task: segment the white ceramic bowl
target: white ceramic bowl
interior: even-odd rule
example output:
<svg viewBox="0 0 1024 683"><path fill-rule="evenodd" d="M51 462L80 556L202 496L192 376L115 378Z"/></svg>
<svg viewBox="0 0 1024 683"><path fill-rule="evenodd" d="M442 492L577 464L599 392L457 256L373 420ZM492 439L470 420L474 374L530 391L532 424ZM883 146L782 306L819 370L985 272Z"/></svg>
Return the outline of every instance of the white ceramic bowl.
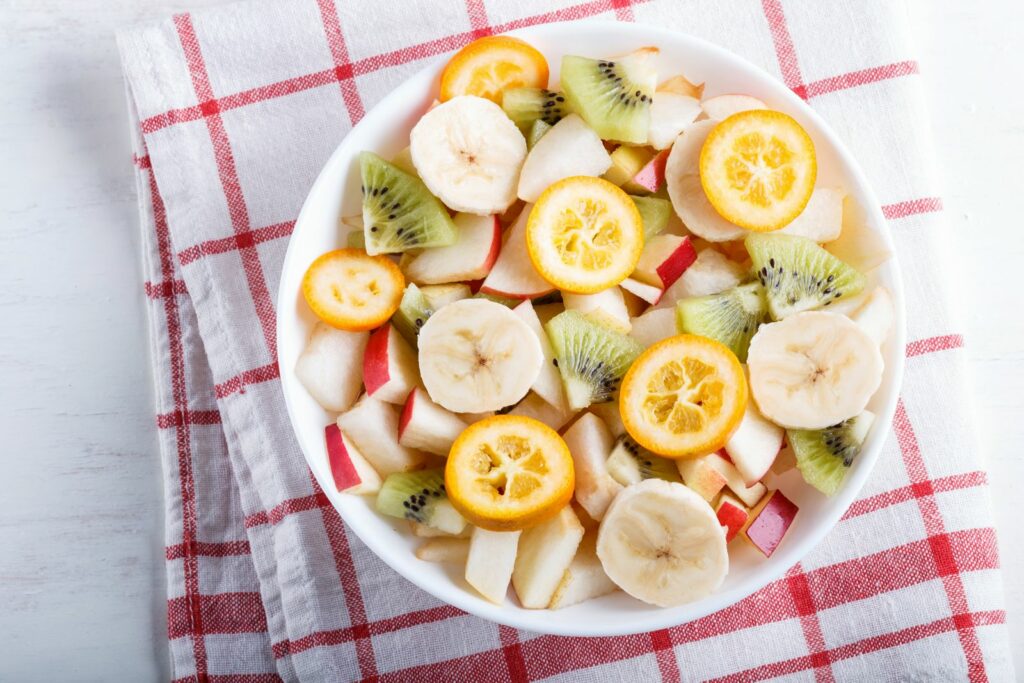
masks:
<svg viewBox="0 0 1024 683"><path fill-rule="evenodd" d="M282 384L291 421L305 456L320 485L348 525L384 562L421 589L465 611L516 628L559 635L604 636L645 632L686 622L730 606L768 584L805 556L834 526L857 495L876 462L893 418L903 367L905 337L903 288L895 258L878 268L870 277L892 291L898 312L895 329L882 351L887 365L882 385L869 407L879 415L861 455L854 464L840 492L830 499L809 488L794 471L781 480L780 489L801 508L793 525L772 558L764 559L743 542L730 545L730 572L719 592L699 601L667 610L646 605L620 592L558 611L522 609L511 596L500 607L481 598L464 581L459 568L419 561L412 553L420 539L413 537L404 521L378 515L371 499L336 493L331 479L322 430L335 417L321 409L300 384L292 370L315 320L301 296L300 283L306 268L319 254L345 245L339 218L360 213L358 152L369 149L387 158L407 145L408 132L436 95L438 78L446 58L441 56L378 103L338 146L312 188L300 214L284 262L278 302L278 345ZM818 186L841 185L864 208L868 224L892 246L888 228L878 203L858 165L839 139L809 107L776 79L731 52L693 37L649 26L602 21L552 23L511 32L544 52L551 67L551 83L557 83L559 64L564 53L601 57L626 53L641 46L654 45L662 49L658 60L659 74L668 77L682 70L691 81L707 83L705 96L729 93L748 93L795 117L813 137L818 155Z"/></svg>

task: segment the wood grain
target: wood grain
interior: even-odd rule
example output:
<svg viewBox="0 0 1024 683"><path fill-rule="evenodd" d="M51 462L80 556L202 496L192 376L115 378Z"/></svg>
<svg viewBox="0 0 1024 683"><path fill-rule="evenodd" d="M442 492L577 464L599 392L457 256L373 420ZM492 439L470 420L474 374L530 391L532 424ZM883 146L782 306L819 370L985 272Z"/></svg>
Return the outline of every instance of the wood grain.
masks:
<svg viewBox="0 0 1024 683"><path fill-rule="evenodd" d="M0 4L0 272L0 427L4 471L0 481L0 680L5 681L93 680L153 681L167 678L160 466L155 440L144 303L142 299L135 200L123 89L112 32L138 21L214 4L214 0L8 0ZM935 135L946 178L945 204L958 236L953 247L960 257L954 277L962 297L979 433L988 461L1005 574L1013 652L1024 653L1024 574L1024 545L1012 541L1020 538L1016 488L1024 478L1024 423L1020 411L1024 372L1024 291L1015 281L1024 260L1024 241L1017 201L1024 148L1024 63L1017 47L1024 6L1018 0L966 3L949 0L909 0L924 76L930 94Z"/></svg>

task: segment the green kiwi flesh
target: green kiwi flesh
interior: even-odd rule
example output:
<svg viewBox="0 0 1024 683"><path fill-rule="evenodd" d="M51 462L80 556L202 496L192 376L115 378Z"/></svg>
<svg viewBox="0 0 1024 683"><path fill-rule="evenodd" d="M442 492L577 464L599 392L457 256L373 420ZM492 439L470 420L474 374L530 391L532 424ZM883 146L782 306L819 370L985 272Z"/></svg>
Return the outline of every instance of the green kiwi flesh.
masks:
<svg viewBox="0 0 1024 683"><path fill-rule="evenodd" d="M825 308L837 301L858 294L865 287L866 277L828 252L811 239L792 235L770 234L750 234L745 241L746 248L751 257L755 274L765 289L769 310L773 319L780 320L790 315L804 311Z"/></svg>
<svg viewBox="0 0 1024 683"><path fill-rule="evenodd" d="M645 479L657 478L672 482L681 482L681 478L677 467L674 461L658 456L643 448L627 435L622 435L617 441L613 450L606 463L609 474L624 487L637 483Z"/></svg>
<svg viewBox="0 0 1024 683"><path fill-rule="evenodd" d="M394 517L407 519L448 533L459 534L465 526L465 521L451 505L446 494L444 482L444 470L439 468L412 472L393 473L385 479L376 499L376 508L379 512Z"/></svg>
<svg viewBox="0 0 1024 683"><path fill-rule="evenodd" d="M535 121L540 120L552 126L570 112L563 93L540 88L512 88L504 91L502 95L502 108L509 117L520 129L526 135Z"/></svg>
<svg viewBox="0 0 1024 683"><path fill-rule="evenodd" d="M527 143L528 149L532 149L536 144L553 126L541 120L535 120L532 124L527 135Z"/></svg>
<svg viewBox="0 0 1024 683"><path fill-rule="evenodd" d="M591 404L609 401L614 397L627 370L644 348L638 341L593 321L576 311L566 311L551 319L545 327L555 353L555 359L565 387L571 409L580 410Z"/></svg>
<svg viewBox="0 0 1024 683"><path fill-rule="evenodd" d="M837 492L849 468L860 453L865 439L876 417L871 412L865 411L859 415L822 430L787 430L788 442L794 453L798 467L805 481L823 493L830 496Z"/></svg>
<svg viewBox="0 0 1024 683"><path fill-rule="evenodd" d="M561 85L570 109L580 115L597 133L602 139L635 144L646 144L650 118L649 110L656 83L656 73L647 65L644 56L627 56L615 61L593 59L568 55L563 58L561 66Z"/></svg>
<svg viewBox="0 0 1024 683"><path fill-rule="evenodd" d="M361 184L364 231L367 254L399 253L410 249L452 245L457 239L457 229L444 206L429 191L420 179L405 172L371 152L361 152L360 157Z"/></svg>
<svg viewBox="0 0 1024 683"><path fill-rule="evenodd" d="M722 343L733 352L741 363L746 362L749 345L760 324L767 321L768 309L763 286L755 282L738 286L719 294L681 299L677 304L677 326L680 332L708 337Z"/></svg>
<svg viewBox="0 0 1024 683"><path fill-rule="evenodd" d="M655 236L665 230L669 222L672 210L670 201L657 197L645 197L630 195L641 215L644 235L645 240Z"/></svg>

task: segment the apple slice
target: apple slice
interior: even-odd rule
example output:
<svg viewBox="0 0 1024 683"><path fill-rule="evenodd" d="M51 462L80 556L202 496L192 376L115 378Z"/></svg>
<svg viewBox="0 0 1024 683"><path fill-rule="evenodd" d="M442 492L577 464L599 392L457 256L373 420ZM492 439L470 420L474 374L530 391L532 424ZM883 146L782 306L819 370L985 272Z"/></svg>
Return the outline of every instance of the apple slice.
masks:
<svg viewBox="0 0 1024 683"><path fill-rule="evenodd" d="M651 304L625 288L619 287L623 298L625 307L631 321L634 318L639 316L649 308ZM639 287L645 288L650 287L634 281Z"/></svg>
<svg viewBox="0 0 1024 683"><path fill-rule="evenodd" d="M618 403L617 401L589 405L587 410L602 420L612 436L616 439L627 433L622 421Z"/></svg>
<svg viewBox="0 0 1024 683"><path fill-rule="evenodd" d="M423 543L415 550L415 554L418 559L429 562L457 564L466 562L469 554L470 540L465 538L445 537L430 538Z"/></svg>
<svg viewBox="0 0 1024 683"><path fill-rule="evenodd" d="M723 473L709 463L710 455L696 458L676 460L676 464L684 484L710 503L722 490L726 486L727 480Z"/></svg>
<svg viewBox="0 0 1024 683"><path fill-rule="evenodd" d="M630 317L626 307L622 292L618 287L612 287L593 294L579 294L562 291L563 304L566 310L575 310L586 315L594 320L624 334L628 334L631 328Z"/></svg>
<svg viewBox="0 0 1024 683"><path fill-rule="evenodd" d="M596 554L596 542L597 534L595 529L586 532L575 554L557 587L547 608L552 609L560 609L617 591L619 587L607 576L599 559Z"/></svg>
<svg viewBox="0 0 1024 683"><path fill-rule="evenodd" d="M851 319L874 340L880 346L885 340L893 324L895 316L895 310L890 293L883 287L878 287L870 292L862 306L851 315Z"/></svg>
<svg viewBox="0 0 1024 683"><path fill-rule="evenodd" d="M568 404L560 374L557 368L553 348L531 301L525 300L511 310L519 317L532 329L540 342L544 360L539 373L531 388L538 395L562 414L568 413Z"/></svg>
<svg viewBox="0 0 1024 683"><path fill-rule="evenodd" d="M426 459L425 454L417 450L400 445L397 438L399 418L396 407L365 394L350 410L338 417L337 425L358 450L371 464L381 477L397 472L409 471L418 468Z"/></svg>
<svg viewBox="0 0 1024 683"><path fill-rule="evenodd" d="M712 249L705 249L699 252L694 262L665 293L655 308L673 308L680 299L720 293L739 285L747 274L747 269L740 264L729 260L722 254Z"/></svg>
<svg viewBox="0 0 1024 683"><path fill-rule="evenodd" d="M350 332L337 329L319 321L314 328L306 346L296 363L295 370L296 376L313 398L327 411L342 412L350 408L358 397L363 380L363 368L361 364L352 360L363 356L369 337L369 332Z"/></svg>
<svg viewBox="0 0 1024 683"><path fill-rule="evenodd" d="M638 170L629 181L623 184L623 190L634 193L657 193L665 181L665 170L670 150L666 149L655 155Z"/></svg>
<svg viewBox="0 0 1024 683"><path fill-rule="evenodd" d="M572 176L600 176L612 165L612 161L599 136L576 114L570 114L553 126L535 145L529 152L521 170L517 196L527 202L536 202L545 189L557 181Z"/></svg>
<svg viewBox="0 0 1024 683"><path fill-rule="evenodd" d="M837 239L825 245L826 249L836 257L862 273L869 272L892 257L892 252L881 235L869 226L866 212L854 198L848 195L844 200L842 231Z"/></svg>
<svg viewBox="0 0 1024 683"><path fill-rule="evenodd" d="M676 319L676 313L674 308L654 308L633 319L630 335L647 348L659 341L678 334Z"/></svg>
<svg viewBox="0 0 1024 683"><path fill-rule="evenodd" d="M716 508L716 516L721 525L726 528L726 543L730 542L742 529L745 525L748 519L748 508L735 498L727 493L723 493Z"/></svg>
<svg viewBox="0 0 1024 683"><path fill-rule="evenodd" d="M480 216L461 212L452 219L458 230L457 241L452 245L425 249L409 263L404 272L408 279L419 284L437 284L461 282L482 279L489 273L497 258L501 247L502 229L497 216Z"/></svg>
<svg viewBox="0 0 1024 683"><path fill-rule="evenodd" d="M771 472L776 475L779 476L797 467L795 453L791 447L786 445L779 453L772 465Z"/></svg>
<svg viewBox="0 0 1024 683"><path fill-rule="evenodd" d="M522 531L504 532L493 532L476 527L472 532L466 564L465 580L485 598L493 603L500 604L504 602L515 564L518 544Z"/></svg>
<svg viewBox="0 0 1024 683"><path fill-rule="evenodd" d="M336 424L330 424L325 427L325 440L329 463L336 488L339 492L363 495L375 493L380 490L382 482L381 478L369 463L349 440L344 435Z"/></svg>
<svg viewBox="0 0 1024 683"><path fill-rule="evenodd" d="M447 531L441 530L421 523L414 520L409 520L410 527L414 535L421 538L450 537L455 537L468 539L473 528L469 525L465 525L462 531L457 534L453 534Z"/></svg>
<svg viewBox="0 0 1024 683"><path fill-rule="evenodd" d="M649 304L656 305L661 299L664 294L665 289L650 285L633 278L627 278L620 283L621 288Z"/></svg>
<svg viewBox="0 0 1024 683"><path fill-rule="evenodd" d="M611 165L604 174L603 178L623 188L628 192L642 193L647 191L645 187L625 188L652 160L656 154L655 150L645 146L638 147L627 145L620 145L613 150L610 155Z"/></svg>
<svg viewBox="0 0 1024 683"><path fill-rule="evenodd" d="M649 108L650 112L650 122L648 132L648 144L658 150L665 150L670 147L681 132L688 126L694 122L703 111L700 101L696 98L688 95L658 89L654 94Z"/></svg>
<svg viewBox="0 0 1024 683"><path fill-rule="evenodd" d="M537 272L529 256L526 243L526 226L532 205L526 205L510 229L496 261L480 288L481 292L494 295L517 299L527 299L540 297L555 291L554 287Z"/></svg>
<svg viewBox="0 0 1024 683"><path fill-rule="evenodd" d="M573 415L566 403L561 408L550 404L533 391L529 391L528 395L511 409L507 414L529 417L536 419L557 431L567 424Z"/></svg>
<svg viewBox="0 0 1024 683"><path fill-rule="evenodd" d="M752 96L740 94L725 94L709 98L701 102L702 109L709 119L716 122L721 121L735 114L745 111L763 109L768 109L766 103Z"/></svg>
<svg viewBox="0 0 1024 683"><path fill-rule="evenodd" d="M642 282L665 290L672 286L697 259L697 254L690 238L663 233L652 238L645 245L632 277Z"/></svg>
<svg viewBox="0 0 1024 683"><path fill-rule="evenodd" d="M587 412L582 414L564 434L563 438L573 457L576 483L575 498L593 519L600 521L612 500L623 487L608 474L606 462L614 446L614 438L605 423L593 413Z"/></svg>
<svg viewBox="0 0 1024 683"><path fill-rule="evenodd" d="M408 343L389 322L371 333L363 359L363 380L367 394L379 400L402 405L412 389L420 384L417 356Z"/></svg>
<svg viewBox="0 0 1024 683"><path fill-rule="evenodd" d="M400 417L398 429L398 440L401 445L429 452L446 458L453 442L468 425L453 413L432 402L424 389L416 387L409 394Z"/></svg>
<svg viewBox="0 0 1024 683"><path fill-rule="evenodd" d="M792 221L776 233L806 237L820 243L830 242L838 238L842 232L843 208L845 194L840 188L815 188L804 210Z"/></svg>
<svg viewBox="0 0 1024 683"><path fill-rule="evenodd" d="M670 92L691 97L700 100L703 96L704 88L704 84L694 84L681 74L668 79L657 87L657 92Z"/></svg>
<svg viewBox="0 0 1024 683"><path fill-rule="evenodd" d="M798 513L798 507L778 490L772 490L749 512L749 519L742 531L743 536L758 550L767 557L771 556L781 542Z"/></svg>
<svg viewBox="0 0 1024 683"><path fill-rule="evenodd" d="M742 477L746 486L752 486L763 478L769 470L782 447L785 431L762 416L752 400L747 403L744 415L739 425L727 441L725 447L730 459Z"/></svg>
<svg viewBox="0 0 1024 683"><path fill-rule="evenodd" d="M708 465L719 472L725 479L727 487L746 505L753 506L763 497L767 490L763 483L757 482L748 487L743 477L732 462L724 457L719 453L714 453L704 457Z"/></svg>
<svg viewBox="0 0 1024 683"><path fill-rule="evenodd" d="M574 557L584 534L584 529L570 506L566 504L557 515L552 518L523 531L519 541L517 555L512 576L512 584L523 607L537 609L546 608Z"/></svg>

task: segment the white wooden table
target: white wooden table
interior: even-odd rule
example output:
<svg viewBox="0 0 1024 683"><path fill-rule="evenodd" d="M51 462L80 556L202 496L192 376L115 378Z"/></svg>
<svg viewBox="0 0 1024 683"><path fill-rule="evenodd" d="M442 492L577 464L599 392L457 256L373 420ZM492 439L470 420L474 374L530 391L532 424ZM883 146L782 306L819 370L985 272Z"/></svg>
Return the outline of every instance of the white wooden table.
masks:
<svg viewBox="0 0 1024 683"><path fill-rule="evenodd" d="M203 0L0 0L0 454L0 681L99 680L158 680L167 678L160 473L154 430L145 314L141 294L136 212L124 100L113 31L136 21L217 2ZM1024 4L1017 0L965 3L954 0L913 0L918 48L932 98L932 121L946 177L945 204L960 236L953 248L960 258L953 276L962 290L979 431L988 459L1005 575L1011 633L1020 671L1024 669L1024 562L1017 488L1024 479L1022 393L1024 386L1024 288L1015 281L1024 264L1024 229L1018 208L1024 155L1024 63L1017 34L1024 23Z"/></svg>

